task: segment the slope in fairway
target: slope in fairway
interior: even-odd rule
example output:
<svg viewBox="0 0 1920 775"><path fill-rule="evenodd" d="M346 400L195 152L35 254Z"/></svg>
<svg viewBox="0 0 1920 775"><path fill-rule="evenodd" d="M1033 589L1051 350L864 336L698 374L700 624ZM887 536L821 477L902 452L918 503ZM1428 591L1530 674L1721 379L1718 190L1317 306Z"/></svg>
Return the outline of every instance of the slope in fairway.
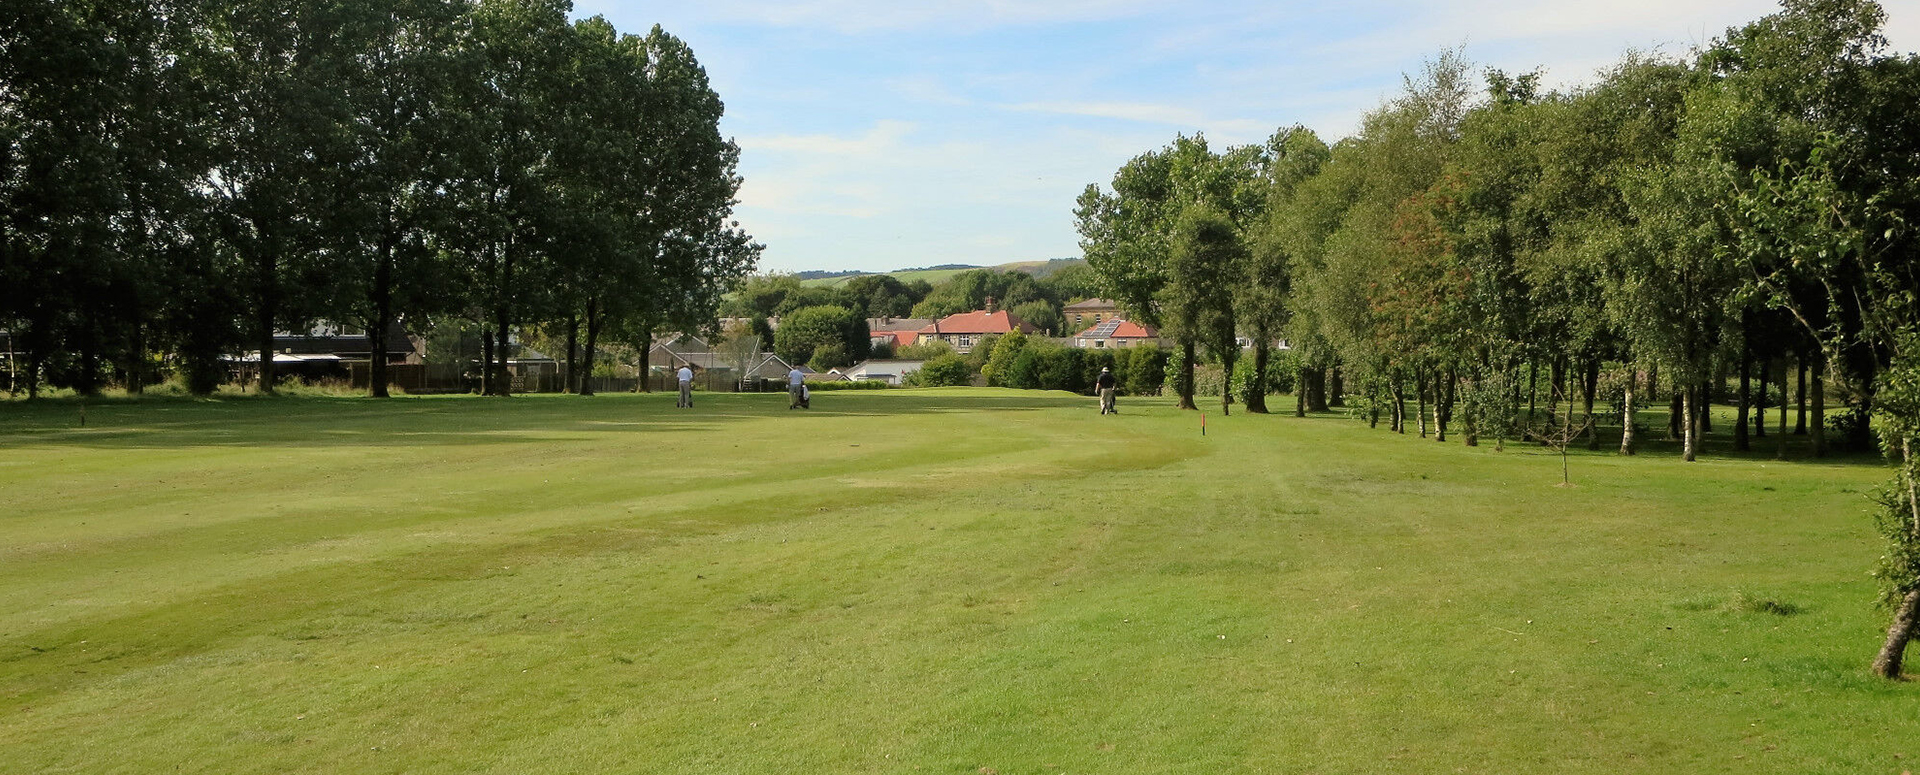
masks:
<svg viewBox="0 0 1920 775"><path fill-rule="evenodd" d="M1091 399L1051 393L956 389L818 394L812 412L788 412L784 395L702 395L694 411L672 409L672 396L148 401L92 406L81 429L71 403L0 406L0 772L988 772L1901 772L1920 754L1917 686L1874 681L1864 669L1884 625L1867 571L1878 551L1863 497L1885 476L1871 461L1820 463L1577 455L1573 488L1559 488L1559 459L1533 449L1467 449L1388 433L1339 417L1208 416L1208 431L1164 400L1123 399L1121 416L1098 417Z"/></svg>

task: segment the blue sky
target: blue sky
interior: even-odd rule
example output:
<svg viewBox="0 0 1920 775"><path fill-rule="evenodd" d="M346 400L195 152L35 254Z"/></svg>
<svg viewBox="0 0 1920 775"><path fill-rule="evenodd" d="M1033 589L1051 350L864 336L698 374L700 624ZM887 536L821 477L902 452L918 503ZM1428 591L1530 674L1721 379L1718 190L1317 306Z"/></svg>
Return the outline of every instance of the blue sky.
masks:
<svg viewBox="0 0 1920 775"><path fill-rule="evenodd" d="M1321 3L1124 0L713 0L663 3L626 0L575 0L578 16L605 15L622 31L643 33L656 23L690 43L728 108L721 130L741 144L744 184L736 216L766 247L762 270L855 269L879 271L947 263L991 264L1080 255L1072 217L1073 200L1087 183L1105 183L1124 161L1184 133L1203 132L1215 144L1258 142L1280 127L1303 123L1331 141L1352 131L1363 113L1397 91L1405 74L1444 48L1460 46L1474 63L1518 72L1541 67L1555 86L1585 82L1629 48L1682 52L1777 8L1765 0L1631 0L1571 2L1504 0ZM1920 10L1912 0L1882 0L1889 9L1888 38L1898 51L1920 49Z"/></svg>

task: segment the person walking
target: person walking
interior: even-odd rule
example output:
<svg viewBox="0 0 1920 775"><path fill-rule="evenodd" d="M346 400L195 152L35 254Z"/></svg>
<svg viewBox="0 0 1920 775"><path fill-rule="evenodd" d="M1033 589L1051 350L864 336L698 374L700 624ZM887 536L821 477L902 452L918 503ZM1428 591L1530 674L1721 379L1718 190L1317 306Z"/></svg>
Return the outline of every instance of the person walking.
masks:
<svg viewBox="0 0 1920 775"><path fill-rule="evenodd" d="M1116 380L1109 367L1103 367L1101 373L1095 382L1100 402L1100 411L1102 415L1117 413L1115 405L1115 398Z"/></svg>
<svg viewBox="0 0 1920 775"><path fill-rule="evenodd" d="M804 373L796 367L789 372L790 410L802 407L804 388Z"/></svg>
<svg viewBox="0 0 1920 775"><path fill-rule="evenodd" d="M687 365L683 365L676 371L679 393L679 400L676 406L682 408L692 408L692 396L691 396L693 373Z"/></svg>

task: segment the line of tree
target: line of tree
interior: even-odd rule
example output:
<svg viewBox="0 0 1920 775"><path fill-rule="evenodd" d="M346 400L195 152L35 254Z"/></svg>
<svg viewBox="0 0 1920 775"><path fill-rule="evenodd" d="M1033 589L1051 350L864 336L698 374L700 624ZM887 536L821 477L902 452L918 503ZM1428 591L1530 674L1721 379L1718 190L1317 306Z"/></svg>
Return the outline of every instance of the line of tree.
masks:
<svg viewBox="0 0 1920 775"><path fill-rule="evenodd" d="M1357 134L1329 146L1304 127L1285 128L1263 144L1212 151L1203 137L1186 137L1129 161L1106 188L1088 186L1076 209L1085 255L1105 288L1137 318L1158 323L1179 342L1181 407L1192 407L1195 349L1212 353L1232 374L1236 331L1253 342L1254 382L1263 385L1269 344L1284 337L1299 368L1296 413L1319 407L1350 389L1369 417L1443 440L1455 425L1468 445L1526 435L1530 398L1541 381L1560 427L1591 427L1603 388L1617 403L1622 455L1635 451L1635 412L1666 396L1683 459L1694 460L1716 397L1735 404L1733 445L1744 451L1763 433L1770 395L1797 378L1813 452L1826 454L1829 396L1846 405L1832 423L1843 443L1870 449L1877 439L1899 471L1883 498L1890 550L1880 574L1896 613L1874 670L1895 677L1920 615L1920 387L1920 235L1907 220L1920 196L1920 59L1886 51L1883 8L1865 0L1786 0L1780 12L1735 29L1685 57L1630 53L1590 84L1560 92L1542 90L1538 74L1476 73L1455 51L1438 56L1398 96L1365 115ZM1264 412L1262 391L1250 391L1247 408Z"/></svg>
<svg viewBox="0 0 1920 775"><path fill-rule="evenodd" d="M751 277L723 302L719 312L726 318L740 319L748 332L774 344L775 352L788 362L809 364L818 371L849 365L869 357L895 357L895 352L870 353L868 319L898 318L933 319L984 308L989 300L1040 330L1062 336L1070 335L1062 305L1094 296L1098 289L1090 269L1076 262L1038 278L1026 272L976 269L960 272L937 284L920 279L905 282L888 275L863 275L837 285L808 284L792 274ZM773 331L772 320L779 320L780 331ZM789 327L796 318L803 326Z"/></svg>
<svg viewBox="0 0 1920 775"><path fill-rule="evenodd" d="M565 326L570 344L583 333L589 361L598 337L650 338L652 331L709 325L724 293L754 268L760 248L733 220L738 148L717 129L723 106L689 47L657 26L644 36L622 34L600 16L571 22L568 0L19 0L0 16L0 325L16 356L14 388L36 394L44 382L89 394L114 381L133 392L171 372L194 393L209 393L226 377L233 352L256 350L260 390L273 390L273 331L301 330L320 318L364 327L372 343L370 394L386 395L385 339L396 320L418 330L439 319L482 328L484 392L506 394L509 334L526 325Z"/></svg>

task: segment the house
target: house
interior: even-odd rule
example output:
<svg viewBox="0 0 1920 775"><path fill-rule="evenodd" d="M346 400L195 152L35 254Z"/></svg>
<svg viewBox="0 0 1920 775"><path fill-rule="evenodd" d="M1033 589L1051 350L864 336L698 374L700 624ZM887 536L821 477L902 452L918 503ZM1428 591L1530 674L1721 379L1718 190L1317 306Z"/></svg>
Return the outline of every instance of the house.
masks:
<svg viewBox="0 0 1920 775"><path fill-rule="evenodd" d="M1105 299L1091 298L1063 306L1062 311L1070 330L1081 330L1086 327L1092 327L1108 320L1124 316L1117 302Z"/></svg>
<svg viewBox="0 0 1920 775"><path fill-rule="evenodd" d="M1001 335L1017 330L1027 334L1035 333L1037 329L1008 311L996 310L993 299L988 298L985 309L951 315L934 322L919 331L919 340L924 341L930 338L945 341L959 353L968 353L983 338L990 335Z"/></svg>
<svg viewBox="0 0 1920 775"><path fill-rule="evenodd" d="M648 362L650 370L656 374L676 372L681 366L686 366L697 374L713 370L735 372L741 369L740 356L735 354L711 352L676 352L661 344L657 344L649 353ZM785 380L793 367L772 353L760 352L747 357L744 372L735 377Z"/></svg>
<svg viewBox="0 0 1920 775"><path fill-rule="evenodd" d="M334 360L371 360L371 340L365 330L328 321L319 321L303 332L295 332L276 330L273 337L273 350L278 355L301 356L332 356ZM408 335L401 321L389 324L385 346L385 355L388 363L424 363L425 339ZM277 356L274 360L277 365L283 361ZM258 361L257 351L253 360Z"/></svg>
<svg viewBox="0 0 1920 775"><path fill-rule="evenodd" d="M920 369L925 364L924 360L873 359L834 371L854 381L871 380L882 381L895 386L902 385L906 376Z"/></svg>
<svg viewBox="0 0 1920 775"><path fill-rule="evenodd" d="M1072 346L1085 349L1110 349L1130 347L1145 344L1157 344L1161 341L1156 329L1116 317L1107 320L1074 336Z"/></svg>
<svg viewBox="0 0 1920 775"><path fill-rule="evenodd" d="M880 317L867 319L871 344L875 346L886 345L896 349L917 344L920 331L934 323L933 319Z"/></svg>

